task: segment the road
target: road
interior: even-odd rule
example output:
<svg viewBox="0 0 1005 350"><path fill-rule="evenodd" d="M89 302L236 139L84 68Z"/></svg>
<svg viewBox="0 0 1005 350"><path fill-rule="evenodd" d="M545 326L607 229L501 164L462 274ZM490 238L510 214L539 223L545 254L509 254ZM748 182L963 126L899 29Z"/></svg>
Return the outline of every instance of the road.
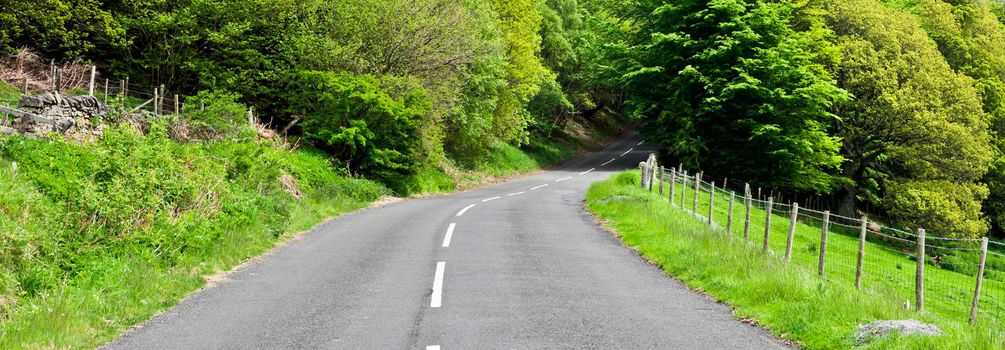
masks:
<svg viewBox="0 0 1005 350"><path fill-rule="evenodd" d="M344 215L230 274L227 282L198 292L104 347L110 349L514 349L653 348L684 349L784 349L788 347L763 330L734 320L728 307L693 292L643 260L597 224L594 217L584 210L583 198L590 184L604 179L616 171L637 166L654 148L631 136L553 170L503 183L445 196L399 202Z"/></svg>

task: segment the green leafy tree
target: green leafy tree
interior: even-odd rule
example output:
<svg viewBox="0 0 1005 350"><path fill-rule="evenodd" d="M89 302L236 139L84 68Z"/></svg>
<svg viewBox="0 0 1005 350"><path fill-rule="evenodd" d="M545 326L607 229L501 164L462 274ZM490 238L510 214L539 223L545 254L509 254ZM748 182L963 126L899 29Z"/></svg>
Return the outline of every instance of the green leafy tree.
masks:
<svg viewBox="0 0 1005 350"><path fill-rule="evenodd" d="M126 46L125 30L103 1L93 0L5 0L0 5L3 9L0 13L0 52L10 52L23 47L31 48L49 57L64 60L78 59L81 54L100 55L102 50L117 49Z"/></svg>
<svg viewBox="0 0 1005 350"><path fill-rule="evenodd" d="M842 176L848 180L843 186L839 211L845 215L854 215L856 200L864 199L885 208L905 226L937 228L932 234L946 236L974 237L985 233L988 224L977 209L988 192L977 182L985 173L992 157L989 141L987 117L971 79L954 71L912 15L894 10L875 0L819 1L819 6L826 11L828 24L837 35L843 58L836 70L840 86L855 95L855 100L839 104L834 110L842 118L836 125L836 132L843 142L842 153L846 160L842 165ZM934 205L936 194L941 194L947 199Z"/></svg>
<svg viewBox="0 0 1005 350"><path fill-rule="evenodd" d="M761 186L807 191L827 191L835 185L831 171L841 163L838 139L827 134L827 129L836 117L828 110L837 102L845 101L849 96L833 83L824 66L834 51L826 40L829 34L819 23L797 30L792 7L788 4L750 0L712 1L690 0L686 1L640 1L632 9L632 19L641 27L627 51L625 85L632 96L628 103L631 114L643 120L642 131L649 139L661 143L670 159L683 159L689 166L713 169L719 175L746 180Z"/></svg>

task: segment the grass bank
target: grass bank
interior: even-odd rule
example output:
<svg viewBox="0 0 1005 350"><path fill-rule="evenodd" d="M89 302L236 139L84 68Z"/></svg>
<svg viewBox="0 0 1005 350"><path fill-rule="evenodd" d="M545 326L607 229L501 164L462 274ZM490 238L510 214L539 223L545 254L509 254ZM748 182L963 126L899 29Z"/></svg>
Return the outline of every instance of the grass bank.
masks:
<svg viewBox="0 0 1005 350"><path fill-rule="evenodd" d="M625 244L634 248L669 274L692 287L732 306L737 317L752 319L779 336L793 341L808 349L845 349L855 346L852 335L859 326L876 320L917 319L936 324L946 332L946 336L929 338L895 337L874 342L863 347L873 349L999 349L1005 346L1005 338L999 329L987 325L972 327L965 322L935 313L917 313L898 306L903 303L897 290L890 290L880 284L861 290L855 289L852 284L818 278L814 270L798 263L786 266L779 257L761 252L758 242L747 242L720 229L711 227L681 210L671 206L661 197L638 189L638 172L625 172L592 186L587 195L587 207L620 235Z"/></svg>

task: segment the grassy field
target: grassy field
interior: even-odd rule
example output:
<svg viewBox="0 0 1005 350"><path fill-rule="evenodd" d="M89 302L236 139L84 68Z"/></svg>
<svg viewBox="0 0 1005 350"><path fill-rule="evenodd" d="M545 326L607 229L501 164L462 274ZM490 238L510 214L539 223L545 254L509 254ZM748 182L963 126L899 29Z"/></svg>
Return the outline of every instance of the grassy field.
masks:
<svg viewBox="0 0 1005 350"><path fill-rule="evenodd" d="M625 172L593 186L587 196L588 207L620 235L626 245L635 247L646 257L693 288L732 305L738 318L751 318L781 337L792 340L809 349L839 349L855 346L852 335L860 325L878 320L897 319L916 319L937 324L948 335L934 338L896 337L871 343L867 347L880 349L998 349L1005 346L1005 335L993 320L983 319L976 328L967 324L956 303L937 301L945 297L936 291L929 292L926 312L916 312L902 307L905 300L912 300L914 263L899 253L872 243L867 247L864 288L858 291L852 284L858 241L838 234L829 236L827 279L820 279L816 274L820 228L802 224L795 235L792 264L786 265L782 258L789 219L775 215L768 245L774 254L762 252L764 211L754 210L752 217L762 218L752 226L750 243L742 239L743 206L737 205L733 232L727 235L723 229L726 210L717 211L718 226L710 227L703 221L661 199L658 195L645 192L638 188L638 172ZM953 284L956 277L950 272L932 267L927 271L933 284ZM708 213L708 195L699 196L699 213ZM718 196L716 204L718 208L728 208L728 196ZM688 190L687 208L691 207L692 192Z"/></svg>
<svg viewBox="0 0 1005 350"><path fill-rule="evenodd" d="M869 232L864 254L862 288L870 292L884 294L899 301L898 305L915 305L916 243L883 237ZM925 310L951 320L967 321L975 287L978 259L975 254L969 261L957 261L956 264L970 264L965 268L956 265L957 270L975 272L966 274L931 265L935 250L931 246L926 254L928 256L925 277ZM838 284L854 285L859 241L858 229L834 223L830 227L827 244L825 271L826 279ZM791 264L816 271L821 243L821 214L803 210L794 235ZM1005 285L989 263L979 310L980 321L993 327L1000 324L1005 312ZM771 218L772 225L768 237L768 247L772 254L783 257L790 223L788 204L775 204ZM755 204L751 211L751 224L749 240L758 247L763 247L766 214L762 204ZM720 227L727 227L729 195L717 189L712 220ZM745 213L742 201L738 196L734 206L732 235L742 239ZM707 218L709 205L709 186L702 186L698 199L698 214ZM689 212L694 206L693 182L689 182L684 206ZM678 206L684 189L678 182L675 196ZM665 184L665 196L669 197L670 184ZM943 243L929 240L925 246Z"/></svg>

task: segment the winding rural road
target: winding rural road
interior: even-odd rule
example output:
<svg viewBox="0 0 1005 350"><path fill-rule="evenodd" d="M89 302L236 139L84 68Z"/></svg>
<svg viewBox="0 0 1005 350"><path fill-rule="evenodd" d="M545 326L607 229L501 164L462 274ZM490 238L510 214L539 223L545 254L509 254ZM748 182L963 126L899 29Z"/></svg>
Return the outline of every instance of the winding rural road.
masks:
<svg viewBox="0 0 1005 350"><path fill-rule="evenodd" d="M676 349L782 349L789 348L764 330L735 321L728 308L693 292L644 260L595 223L595 218L584 210L583 198L589 186L619 170L634 167L654 149L632 136L553 170L480 189L427 199L409 200L360 211L337 218L268 255L233 272L224 283L198 292L104 347L110 349L505 349L659 348Z"/></svg>

